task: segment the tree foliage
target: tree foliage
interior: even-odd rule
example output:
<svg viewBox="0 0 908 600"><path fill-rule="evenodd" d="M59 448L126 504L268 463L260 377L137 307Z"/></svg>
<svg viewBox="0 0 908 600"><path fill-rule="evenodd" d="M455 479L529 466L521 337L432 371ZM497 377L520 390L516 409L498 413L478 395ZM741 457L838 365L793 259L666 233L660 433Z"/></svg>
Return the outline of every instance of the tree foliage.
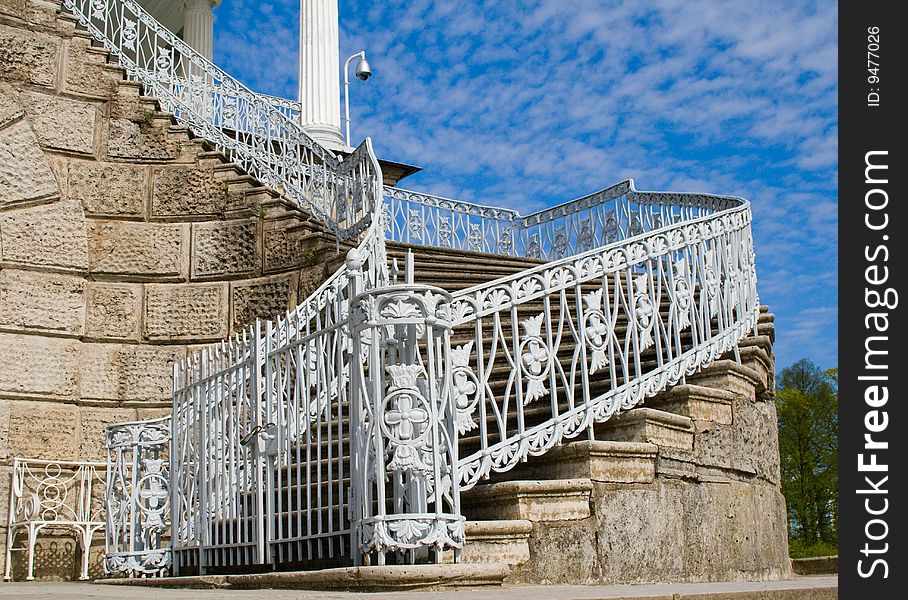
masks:
<svg viewBox="0 0 908 600"><path fill-rule="evenodd" d="M781 464L782 490L788 505L789 533L793 548L826 547L837 543L838 509L838 376L837 368L824 372L809 360L802 359L782 371L778 380L777 405Z"/></svg>

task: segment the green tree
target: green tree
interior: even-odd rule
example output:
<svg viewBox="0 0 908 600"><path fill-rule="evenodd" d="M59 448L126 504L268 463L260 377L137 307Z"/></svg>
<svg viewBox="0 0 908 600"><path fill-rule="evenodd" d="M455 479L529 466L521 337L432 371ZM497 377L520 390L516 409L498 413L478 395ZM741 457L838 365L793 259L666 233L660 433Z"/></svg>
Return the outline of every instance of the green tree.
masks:
<svg viewBox="0 0 908 600"><path fill-rule="evenodd" d="M812 555L833 552L837 539L838 511L838 377L837 368L824 372L809 360L803 359L781 371L778 381L777 405L781 464L782 490L787 502L792 555Z"/></svg>

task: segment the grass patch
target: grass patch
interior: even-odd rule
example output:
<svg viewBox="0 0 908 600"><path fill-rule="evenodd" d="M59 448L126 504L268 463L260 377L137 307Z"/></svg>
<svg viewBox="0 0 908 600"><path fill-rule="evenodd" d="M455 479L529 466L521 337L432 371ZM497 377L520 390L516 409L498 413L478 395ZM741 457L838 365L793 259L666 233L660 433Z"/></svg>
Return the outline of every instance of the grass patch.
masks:
<svg viewBox="0 0 908 600"><path fill-rule="evenodd" d="M807 558L821 556L829 556L838 554L838 549L837 545L827 542L821 541L811 544L806 544L800 540L796 539L789 540L789 556L792 558Z"/></svg>

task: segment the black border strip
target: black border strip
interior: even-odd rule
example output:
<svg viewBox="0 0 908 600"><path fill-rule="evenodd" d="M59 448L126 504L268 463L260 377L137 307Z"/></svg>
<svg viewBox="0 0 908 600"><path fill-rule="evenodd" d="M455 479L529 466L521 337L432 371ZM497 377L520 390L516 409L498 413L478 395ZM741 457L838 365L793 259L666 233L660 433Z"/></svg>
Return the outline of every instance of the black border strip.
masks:
<svg viewBox="0 0 908 600"><path fill-rule="evenodd" d="M839 581L842 598L904 598L906 532L904 526L905 498L906 478L904 464L908 457L902 440L908 436L904 381L899 375L904 371L905 321L900 303L908 302L904 281L908 265L904 251L908 228L908 211L904 207L906 171L902 113L907 110L905 74L908 24L896 14L901 2L843 1L839 7L839 350L839 478L840 494ZM877 446L867 447L866 434Z"/></svg>

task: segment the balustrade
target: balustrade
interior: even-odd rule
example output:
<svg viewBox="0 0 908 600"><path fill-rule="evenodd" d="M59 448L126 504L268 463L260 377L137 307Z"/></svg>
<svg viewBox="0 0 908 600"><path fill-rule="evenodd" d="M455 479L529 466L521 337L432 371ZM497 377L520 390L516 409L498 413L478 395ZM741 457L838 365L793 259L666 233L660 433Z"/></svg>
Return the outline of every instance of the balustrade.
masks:
<svg viewBox="0 0 908 600"><path fill-rule="evenodd" d="M80 21L165 108L264 183L275 187L321 220L340 240L354 243L344 265L296 309L186 358L175 367L173 412L167 442L142 436L164 435L165 422L117 425L109 431L108 570L146 575L163 573L172 557L174 572L256 564L334 564L415 560L461 548L465 540L458 494L493 472L506 471L529 456L538 455L670 386L732 349L755 326L758 310L749 203L726 196L637 192L631 180L530 215L381 186L381 171L368 139L343 161L308 137L294 120L298 105L254 93L203 58L146 14L133 0L63 0ZM454 293L413 282L411 269L404 284L391 281L384 239L406 243L545 260L541 266ZM170 547L163 531L170 506Z"/></svg>

